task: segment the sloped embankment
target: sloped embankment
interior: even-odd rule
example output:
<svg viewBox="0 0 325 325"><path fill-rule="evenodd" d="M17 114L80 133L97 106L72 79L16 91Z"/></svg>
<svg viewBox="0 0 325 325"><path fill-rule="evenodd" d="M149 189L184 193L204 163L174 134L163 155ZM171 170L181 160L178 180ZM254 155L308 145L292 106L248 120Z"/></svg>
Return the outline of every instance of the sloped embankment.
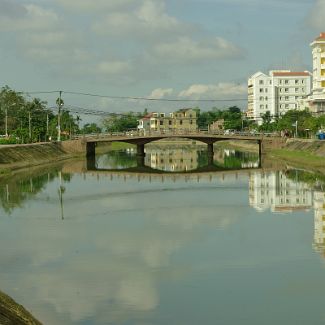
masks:
<svg viewBox="0 0 325 325"><path fill-rule="evenodd" d="M11 298L4 293L0 292L0 324L17 325L19 324L22 325L26 324L31 325L41 325L41 323L37 320L22 306L18 304Z"/></svg>
<svg viewBox="0 0 325 325"><path fill-rule="evenodd" d="M284 147L284 149L292 151L296 151L305 152L314 155L322 157L325 157L325 141L309 140L304 140L288 139Z"/></svg>
<svg viewBox="0 0 325 325"><path fill-rule="evenodd" d="M48 143L44 143L24 145L6 145L0 146L0 168L5 169L14 169L24 167L33 166L46 163L49 163L73 157L74 156L82 154L84 152L84 148L81 141L67 141L58 143L56 142Z"/></svg>

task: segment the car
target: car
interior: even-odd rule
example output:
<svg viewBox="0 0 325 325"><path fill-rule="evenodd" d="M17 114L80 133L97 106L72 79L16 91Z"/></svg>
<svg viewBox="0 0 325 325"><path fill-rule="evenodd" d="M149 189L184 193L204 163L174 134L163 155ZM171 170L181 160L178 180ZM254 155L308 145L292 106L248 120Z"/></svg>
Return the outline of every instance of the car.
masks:
<svg viewBox="0 0 325 325"><path fill-rule="evenodd" d="M236 130L232 129L227 129L224 131L224 135L234 135L236 132Z"/></svg>

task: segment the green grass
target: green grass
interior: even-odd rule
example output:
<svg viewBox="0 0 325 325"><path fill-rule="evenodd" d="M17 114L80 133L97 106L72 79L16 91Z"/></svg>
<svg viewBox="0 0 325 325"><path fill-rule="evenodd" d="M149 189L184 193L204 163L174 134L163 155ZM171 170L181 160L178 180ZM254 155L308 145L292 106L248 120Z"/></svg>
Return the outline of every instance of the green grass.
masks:
<svg viewBox="0 0 325 325"><path fill-rule="evenodd" d="M305 151L298 151L282 149L275 149L270 152L271 155L275 156L287 161L293 162L299 165L300 166L307 167L324 167L325 165L325 157L320 157L312 154Z"/></svg>
<svg viewBox="0 0 325 325"><path fill-rule="evenodd" d="M10 174L11 173L10 169L6 168L0 168L0 176L5 176Z"/></svg>

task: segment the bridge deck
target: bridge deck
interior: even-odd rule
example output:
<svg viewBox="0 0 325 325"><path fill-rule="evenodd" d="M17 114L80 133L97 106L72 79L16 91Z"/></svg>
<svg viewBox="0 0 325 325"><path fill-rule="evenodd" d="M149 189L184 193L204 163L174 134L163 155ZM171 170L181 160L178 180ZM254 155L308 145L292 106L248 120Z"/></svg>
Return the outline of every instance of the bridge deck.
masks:
<svg viewBox="0 0 325 325"><path fill-rule="evenodd" d="M84 138L87 143L96 142L115 142L113 141L122 142L131 142L135 143L144 141L145 142L150 142L159 140L163 139L174 138L186 139L185 138L204 142L208 141L210 142L226 140L240 140L259 141L263 140L264 137L260 135L255 136L253 135L237 135L239 134L231 135L212 134L196 133L188 133L186 134L168 134L142 135L108 135L88 136Z"/></svg>

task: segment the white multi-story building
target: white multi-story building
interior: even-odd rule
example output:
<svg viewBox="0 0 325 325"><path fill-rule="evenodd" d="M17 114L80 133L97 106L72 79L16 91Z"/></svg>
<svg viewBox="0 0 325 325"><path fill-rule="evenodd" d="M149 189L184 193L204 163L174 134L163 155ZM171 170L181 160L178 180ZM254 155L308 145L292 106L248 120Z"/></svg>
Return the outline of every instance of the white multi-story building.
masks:
<svg viewBox="0 0 325 325"><path fill-rule="evenodd" d="M257 72L248 79L248 104L247 117L250 119L255 121L260 124L263 122L262 115L269 111L272 118L285 114L288 110L299 109L301 108L299 101L311 93L311 73L307 71L299 72L293 72L289 70L277 70L275 71L270 71L268 76L261 72Z"/></svg>
<svg viewBox="0 0 325 325"><path fill-rule="evenodd" d="M325 32L322 32L319 37L316 38L310 45L312 49L313 65L313 78L312 95L308 97L309 107L310 111L315 115L325 114Z"/></svg>

